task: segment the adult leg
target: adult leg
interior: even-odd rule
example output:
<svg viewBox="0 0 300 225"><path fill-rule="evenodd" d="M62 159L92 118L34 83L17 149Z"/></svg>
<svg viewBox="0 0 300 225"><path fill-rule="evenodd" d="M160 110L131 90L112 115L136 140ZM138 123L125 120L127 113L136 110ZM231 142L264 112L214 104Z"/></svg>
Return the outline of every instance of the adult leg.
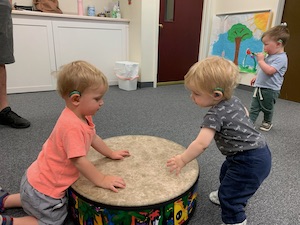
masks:
<svg viewBox="0 0 300 225"><path fill-rule="evenodd" d="M15 62L13 51L13 28L11 14L11 5L8 1L4 1L0 5L0 124L10 126L16 128L26 128L30 126L30 122L27 120L21 117L11 110L8 103L7 94L7 81L6 68L5 64L9 64Z"/></svg>
<svg viewBox="0 0 300 225"><path fill-rule="evenodd" d="M0 67L0 111L7 107L8 106L7 95L7 82L6 69L5 64L1 64Z"/></svg>
<svg viewBox="0 0 300 225"><path fill-rule="evenodd" d="M7 95L7 84L6 69L5 64L9 64L15 62L13 51L13 31L11 13L11 3L6 0L7 1L3 1L0 5L0 111L6 107L8 106Z"/></svg>
<svg viewBox="0 0 300 225"><path fill-rule="evenodd" d="M16 128L26 128L30 126L30 122L27 120L21 117L17 114L11 110L12 109L8 106L7 93L7 82L6 69L5 64L1 64L0 67L0 124L10 126Z"/></svg>

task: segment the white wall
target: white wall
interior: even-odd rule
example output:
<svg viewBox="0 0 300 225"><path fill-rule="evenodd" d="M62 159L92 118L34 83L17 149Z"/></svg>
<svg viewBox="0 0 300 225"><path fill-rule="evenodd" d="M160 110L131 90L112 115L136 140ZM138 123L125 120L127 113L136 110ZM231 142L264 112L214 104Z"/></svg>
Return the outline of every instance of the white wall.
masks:
<svg viewBox="0 0 300 225"><path fill-rule="evenodd" d="M157 72L158 40L158 35L159 13L159 6L160 0L132 0L131 6L128 4L128 0L121 0L120 3L122 15L130 20L129 31L129 60L132 61L139 62L140 66L140 76L139 80L142 82L152 82L156 85L157 76Z"/></svg>
<svg viewBox="0 0 300 225"><path fill-rule="evenodd" d="M210 39L212 24L213 17L217 14L222 14L240 12L244 12L264 10L271 10L272 14L272 21L271 26L273 26L280 23L281 21L284 5L285 0L263 0L265 1L257 0L243 0L243 3L239 0L204 0L203 14L201 36L200 42L199 57L200 60L208 56L209 49ZM247 74L243 73L240 83L246 85L250 85L250 80L255 76L252 74Z"/></svg>
<svg viewBox="0 0 300 225"><path fill-rule="evenodd" d="M160 0L142 0L142 28L141 32L142 48L141 50L142 54L142 64L141 71L142 75L141 80L142 82L146 82L153 81L156 86L157 78L158 52L158 45L159 11L159 6Z"/></svg>
<svg viewBox="0 0 300 225"><path fill-rule="evenodd" d="M122 17L126 18L130 20L129 29L129 57L130 61L141 63L141 31L142 27L141 10L141 1L132 1L131 5L128 5L128 0L122 0L120 1L120 5L122 16Z"/></svg>

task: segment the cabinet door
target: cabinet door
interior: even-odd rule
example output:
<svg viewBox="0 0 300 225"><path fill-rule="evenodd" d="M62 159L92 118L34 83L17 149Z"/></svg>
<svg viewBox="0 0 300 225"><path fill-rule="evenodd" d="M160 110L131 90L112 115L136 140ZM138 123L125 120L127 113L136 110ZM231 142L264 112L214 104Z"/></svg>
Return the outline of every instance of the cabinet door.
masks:
<svg viewBox="0 0 300 225"><path fill-rule="evenodd" d="M7 65L7 89L8 93L32 92L37 91L55 90L56 86L56 82L53 73L56 69L52 29L51 21L44 20L23 18L15 15L13 18L14 46L14 53L16 62L13 64Z"/></svg>
<svg viewBox="0 0 300 225"><path fill-rule="evenodd" d="M92 64L102 71L106 76L110 85L114 85L117 84L117 78L114 73L114 65L116 61L128 60L128 24L116 23L111 23L95 21L88 21L74 20L72 21L52 21L53 25L53 29L55 46L56 61L58 67L75 60L85 60Z"/></svg>

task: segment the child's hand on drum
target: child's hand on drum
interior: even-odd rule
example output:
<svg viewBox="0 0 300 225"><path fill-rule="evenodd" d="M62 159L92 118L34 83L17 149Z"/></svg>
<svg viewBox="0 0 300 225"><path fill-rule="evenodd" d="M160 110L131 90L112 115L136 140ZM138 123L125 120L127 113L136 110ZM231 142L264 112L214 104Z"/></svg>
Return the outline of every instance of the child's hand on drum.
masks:
<svg viewBox="0 0 300 225"><path fill-rule="evenodd" d="M118 189L116 188L125 188L126 186L125 182L121 177L115 176L105 175L101 183L102 183L100 187L111 190L115 192L118 192Z"/></svg>
<svg viewBox="0 0 300 225"><path fill-rule="evenodd" d="M112 159L117 159L115 160L124 159L124 157L126 157L130 156L130 154L128 150L120 150L116 151L113 151L113 152L110 157Z"/></svg>
<svg viewBox="0 0 300 225"><path fill-rule="evenodd" d="M181 155L175 155L177 156L173 157L167 161L167 166L168 168L169 166L171 174L175 169L176 171L176 175L178 175L179 174L181 170L186 164L183 160Z"/></svg>

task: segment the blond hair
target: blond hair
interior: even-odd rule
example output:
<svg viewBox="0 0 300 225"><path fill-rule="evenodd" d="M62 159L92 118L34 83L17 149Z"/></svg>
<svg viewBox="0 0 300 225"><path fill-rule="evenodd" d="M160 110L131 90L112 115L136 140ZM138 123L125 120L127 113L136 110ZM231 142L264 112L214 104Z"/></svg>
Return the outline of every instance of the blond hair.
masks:
<svg viewBox="0 0 300 225"><path fill-rule="evenodd" d="M217 56L213 56L205 59L196 63L189 69L188 73L184 76L185 82L185 86L190 90L198 92L205 92L209 94L213 94L215 90L216 91L221 91L225 99L230 99L233 93L234 88L237 86L239 79L239 70L237 66L232 62L224 58Z"/></svg>
<svg viewBox="0 0 300 225"><path fill-rule="evenodd" d="M77 91L82 94L87 88L90 88L102 86L104 87L105 93L108 89L108 83L107 79L103 73L95 67L89 63L84 61L75 61L61 67L61 69L57 75L57 90L62 97L69 96L70 92Z"/></svg>
<svg viewBox="0 0 300 225"><path fill-rule="evenodd" d="M285 23L283 23L281 24L271 28L265 32L263 34L261 38L262 39L266 36L267 36L272 40L277 42L281 42L283 47L285 47L286 46L288 41L290 37L289 29L287 28L287 24Z"/></svg>

